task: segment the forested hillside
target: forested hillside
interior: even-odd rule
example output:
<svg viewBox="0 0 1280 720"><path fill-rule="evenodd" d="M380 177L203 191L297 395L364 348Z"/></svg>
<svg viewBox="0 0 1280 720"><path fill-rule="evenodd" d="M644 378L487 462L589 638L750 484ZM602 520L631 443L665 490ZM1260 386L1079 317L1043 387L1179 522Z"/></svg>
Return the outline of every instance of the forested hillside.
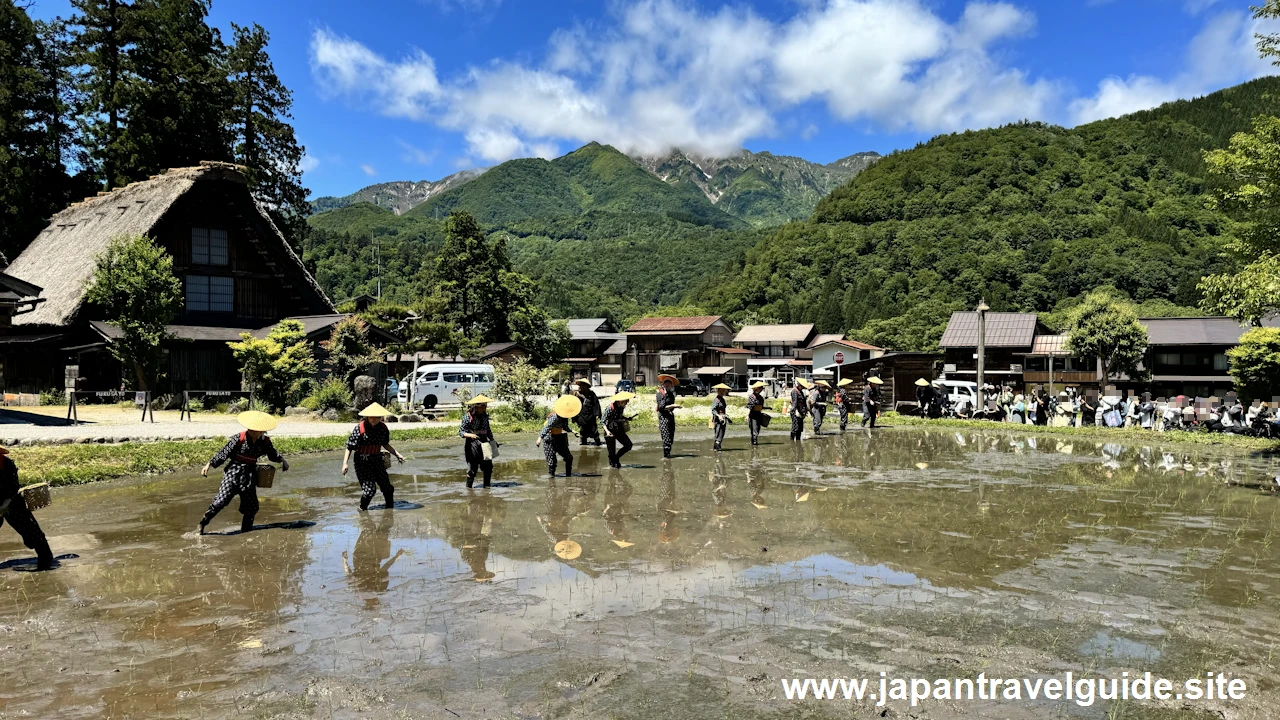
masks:
<svg viewBox="0 0 1280 720"><path fill-rule="evenodd" d="M1225 216L1205 208L1206 179L1201 151L1223 146L1232 133L1248 129L1253 115L1280 110L1280 78L1265 78L1201 98L1071 129L1033 123L941 136L915 148L886 157L820 202L811 220L778 229L694 294L692 301L733 317L753 311L788 322L816 322L824 332L855 331L863 339L925 348L935 342L950 312L985 299L994 310L1051 310L1096 287L1112 285L1138 300L1192 307L1201 299L1196 286L1202 275L1222 269L1220 250L1233 225Z"/></svg>

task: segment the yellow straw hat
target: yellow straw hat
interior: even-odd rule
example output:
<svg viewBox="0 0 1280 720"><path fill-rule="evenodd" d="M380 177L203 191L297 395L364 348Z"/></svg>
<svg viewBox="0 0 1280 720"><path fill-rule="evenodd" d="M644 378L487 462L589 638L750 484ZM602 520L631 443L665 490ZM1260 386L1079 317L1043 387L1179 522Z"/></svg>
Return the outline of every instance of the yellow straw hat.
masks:
<svg viewBox="0 0 1280 720"><path fill-rule="evenodd" d="M727 384L721 383L713 386L710 388L718 390L722 389L727 390L733 390Z"/></svg>
<svg viewBox="0 0 1280 720"><path fill-rule="evenodd" d="M486 395L481 394L472 398L465 403L468 405L474 405L487 404L494 401Z"/></svg>
<svg viewBox="0 0 1280 720"><path fill-rule="evenodd" d="M391 412L377 402L371 404L359 412L359 415L363 417L385 417L391 414Z"/></svg>
<svg viewBox="0 0 1280 720"><path fill-rule="evenodd" d="M572 395L565 395L558 398L555 402L553 408L554 412L561 417L566 419L574 417L580 413L582 408L582 400Z"/></svg>
<svg viewBox="0 0 1280 720"><path fill-rule="evenodd" d="M239 414L237 419L240 424L249 430L265 432L274 429L277 425L277 419L266 413L258 411L246 411Z"/></svg>
<svg viewBox="0 0 1280 720"><path fill-rule="evenodd" d="M573 381L577 384L584 385L591 387L592 385L591 380L584 378L580 378Z"/></svg>
<svg viewBox="0 0 1280 720"><path fill-rule="evenodd" d="M830 386L828 382L824 380L819 380L814 383L815 385L829 388Z"/></svg>
<svg viewBox="0 0 1280 720"><path fill-rule="evenodd" d="M838 383L838 387L845 387L853 384L854 380L847 378L843 378Z"/></svg>
<svg viewBox="0 0 1280 720"><path fill-rule="evenodd" d="M554 547L555 554L562 559L567 560L571 560L575 559L581 555L582 549L579 543L571 540L564 540L557 543Z"/></svg>
<svg viewBox="0 0 1280 720"><path fill-rule="evenodd" d="M762 381L758 381L749 386L753 389L759 389L766 388L767 384Z"/></svg>
<svg viewBox="0 0 1280 720"><path fill-rule="evenodd" d="M624 401L628 401L635 398L635 394L631 392L626 391L622 391L614 395L611 400L617 402Z"/></svg>
<svg viewBox="0 0 1280 720"><path fill-rule="evenodd" d="M920 378L915 381L915 385L923 387L929 386L929 381L923 378Z"/></svg>
<svg viewBox="0 0 1280 720"><path fill-rule="evenodd" d="M872 384L877 384L875 385L883 384L883 380L876 376L872 376L867 379Z"/></svg>
<svg viewBox="0 0 1280 720"><path fill-rule="evenodd" d="M658 377L659 382L661 382L669 380L675 384L679 384L679 380L676 376L668 374L659 374Z"/></svg>
<svg viewBox="0 0 1280 720"><path fill-rule="evenodd" d="M797 377L796 382L806 389L813 387L813 383L802 377Z"/></svg>

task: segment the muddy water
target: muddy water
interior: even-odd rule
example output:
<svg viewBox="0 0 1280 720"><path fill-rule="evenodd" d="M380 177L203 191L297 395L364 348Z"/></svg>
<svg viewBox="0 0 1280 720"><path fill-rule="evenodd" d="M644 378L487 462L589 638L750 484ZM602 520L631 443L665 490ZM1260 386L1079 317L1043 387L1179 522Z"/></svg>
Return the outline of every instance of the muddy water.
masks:
<svg viewBox="0 0 1280 720"><path fill-rule="evenodd" d="M549 479L527 436L509 438L491 491L467 491L455 443L408 446L410 461L396 468L397 499L422 506L358 513L355 480L337 475L337 454L302 457L262 495L258 524L295 523L244 534L191 536L217 484L192 473L63 490L39 518L63 564L52 573L26 573L25 551L8 528L1 531L0 604L0 717L646 718L882 716L870 703L783 700L780 678L852 676L999 677L1152 671L1175 679L1224 669L1250 681L1249 699L1189 707L1100 704L1088 709L1048 702L891 707L885 717L1275 717L1280 561L1275 543L1280 499L1253 487L1275 471L1272 458L1196 448L1138 447L988 433L889 428L792 444L773 434L755 451L737 436L716 456L705 433L682 433L674 460L663 462L656 438L642 436L624 471L609 471L602 449L576 450L578 477ZM552 549L563 539L580 544L581 555L563 560ZM238 529L234 502L209 529Z"/></svg>

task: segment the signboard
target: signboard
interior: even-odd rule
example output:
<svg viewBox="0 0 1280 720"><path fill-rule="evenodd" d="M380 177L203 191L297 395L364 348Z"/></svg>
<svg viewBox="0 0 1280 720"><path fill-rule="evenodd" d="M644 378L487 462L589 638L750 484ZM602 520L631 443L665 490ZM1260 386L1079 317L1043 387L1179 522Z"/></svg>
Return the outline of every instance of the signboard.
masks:
<svg viewBox="0 0 1280 720"><path fill-rule="evenodd" d="M139 391L135 393L135 405L140 406L140 407L146 405L146 397L147 393L144 391Z"/></svg>
<svg viewBox="0 0 1280 720"><path fill-rule="evenodd" d="M845 358L844 353L840 351L836 351L833 356L834 362L837 364L842 364Z"/></svg>
<svg viewBox="0 0 1280 720"><path fill-rule="evenodd" d="M944 372L948 372L953 373L957 371L957 367L956 364L944 364Z"/></svg>
<svg viewBox="0 0 1280 720"><path fill-rule="evenodd" d="M1010 367L1010 371L1015 372L1022 372L1024 367L1020 364L1012 364L1008 367Z"/></svg>
<svg viewBox="0 0 1280 720"><path fill-rule="evenodd" d="M65 389L73 391L75 390L79 373L79 365L69 365L65 366L64 385Z"/></svg>

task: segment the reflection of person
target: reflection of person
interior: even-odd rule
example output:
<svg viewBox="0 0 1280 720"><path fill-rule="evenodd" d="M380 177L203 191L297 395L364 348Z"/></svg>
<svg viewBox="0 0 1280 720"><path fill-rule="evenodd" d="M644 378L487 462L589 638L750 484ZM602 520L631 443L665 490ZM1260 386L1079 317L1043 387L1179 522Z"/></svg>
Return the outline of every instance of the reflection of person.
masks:
<svg viewBox="0 0 1280 720"><path fill-rule="evenodd" d="M708 472L708 478L711 489L713 508L713 516L719 519L728 518L732 513L728 506L728 497L727 488L728 476L723 459L718 457L714 468Z"/></svg>
<svg viewBox="0 0 1280 720"><path fill-rule="evenodd" d="M478 494L469 498L466 507L466 515L463 530L463 545L460 551L461 557L471 569L476 581L484 581L494 577L494 573L487 568L487 560L489 555L493 524L500 500L487 494Z"/></svg>
<svg viewBox="0 0 1280 720"><path fill-rule="evenodd" d="M200 521L199 532L203 535L208 524L219 512L230 504L232 498L239 494L242 519L241 532L247 532L253 528L253 520L259 508L259 503L256 490L256 478L258 459L264 456L273 462L279 462L286 472L290 466L276 450L266 433L277 425L275 418L265 413L256 411L245 411L238 416L238 420L247 430L232 436L224 446L204 467L201 474L207 476L210 469L216 469L226 462L223 479L213 501Z"/></svg>
<svg viewBox="0 0 1280 720"><path fill-rule="evenodd" d="M362 491L360 506L361 511L366 511L374 495L381 489L387 509L394 505L394 489L382 460L381 452L384 448L403 464L404 458L390 444L390 430L383 420L389 412L378 403L373 403L359 413L364 419L353 428L348 438L341 469L343 475L348 474L348 464L354 451L356 475Z"/></svg>
<svg viewBox="0 0 1280 720"><path fill-rule="evenodd" d="M462 417L458 434L464 441L464 456L468 466L466 486L472 489L477 471L483 471L483 486L487 488L491 486L493 460L484 456L484 444L494 441L486 408L491 399L484 395L480 395L469 400L467 410Z"/></svg>
<svg viewBox="0 0 1280 720"><path fill-rule="evenodd" d="M37 569L42 571L52 569L53 556L46 538L37 521L20 492L20 485L17 466L8 456L8 450L0 446L0 527L6 522L20 535L25 546L37 553Z"/></svg>
<svg viewBox="0 0 1280 720"><path fill-rule="evenodd" d="M658 508L662 515L659 527L658 540L663 543L670 543L678 537L679 531L675 523L678 512L676 508L676 490L674 470L670 461L664 460L659 487Z"/></svg>
<svg viewBox="0 0 1280 720"><path fill-rule="evenodd" d="M356 587L364 591L378 593L385 592L389 586L389 569L405 552L402 548L392 558L391 553L390 533L394 523L394 512L383 511L372 516L366 514L361 517L361 530L354 547L349 566L346 550L342 554L345 572L354 577Z"/></svg>
<svg viewBox="0 0 1280 720"><path fill-rule="evenodd" d="M661 374L659 378L661 385L656 394L656 403L655 407L663 449L664 458L669 458L673 447L676 426L674 410L677 409L674 387L679 380L670 374Z"/></svg>
<svg viewBox="0 0 1280 720"><path fill-rule="evenodd" d="M604 500L605 506L602 512L606 529L615 542L630 543L630 537L625 525L627 514L627 504L633 491L632 487L616 469L610 469L605 476L606 487Z"/></svg>

